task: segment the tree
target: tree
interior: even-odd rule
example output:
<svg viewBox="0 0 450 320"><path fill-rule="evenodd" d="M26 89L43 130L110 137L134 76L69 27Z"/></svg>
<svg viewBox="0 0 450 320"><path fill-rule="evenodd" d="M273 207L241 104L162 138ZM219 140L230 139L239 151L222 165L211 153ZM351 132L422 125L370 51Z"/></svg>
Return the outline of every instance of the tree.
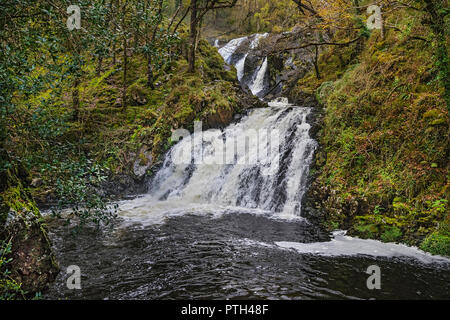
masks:
<svg viewBox="0 0 450 320"><path fill-rule="evenodd" d="M196 58L196 52L197 42L198 38L199 26L205 14L213 10L221 9L226 8L231 8L235 6L238 0L191 0L189 8L191 14L190 19L189 50L188 61L189 66L188 71L193 73L195 70Z"/></svg>

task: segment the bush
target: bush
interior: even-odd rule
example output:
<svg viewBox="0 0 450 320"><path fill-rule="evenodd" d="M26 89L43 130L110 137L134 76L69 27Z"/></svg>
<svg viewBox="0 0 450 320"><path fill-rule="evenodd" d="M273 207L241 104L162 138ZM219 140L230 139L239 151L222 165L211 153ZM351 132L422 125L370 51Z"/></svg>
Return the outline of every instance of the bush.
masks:
<svg viewBox="0 0 450 320"><path fill-rule="evenodd" d="M80 225L90 222L100 225L101 223L108 224L110 220L116 217L117 205L109 205L107 197L97 190L102 182L106 181L106 176L105 171L106 169L97 164L92 164L91 160L79 159L79 162L69 161L63 161L58 163L54 170L53 174L58 177L56 181L56 195L58 199L57 205L53 210L53 215L60 216L62 209L71 208L72 215L78 218Z"/></svg>
<svg viewBox="0 0 450 320"><path fill-rule="evenodd" d="M436 232L430 235L422 242L421 247L422 250L429 252L436 255L449 256L450 256L450 237L445 235L441 235L440 233Z"/></svg>

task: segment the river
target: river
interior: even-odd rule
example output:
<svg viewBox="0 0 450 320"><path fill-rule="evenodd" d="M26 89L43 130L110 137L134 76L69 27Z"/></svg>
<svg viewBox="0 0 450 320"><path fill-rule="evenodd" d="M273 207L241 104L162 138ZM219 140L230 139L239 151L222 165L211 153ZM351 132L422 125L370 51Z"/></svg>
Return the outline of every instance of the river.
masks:
<svg viewBox="0 0 450 320"><path fill-rule="evenodd" d="M450 298L450 260L444 257L432 256L417 249L397 244L385 244L378 241L357 239L345 235L345 230L328 234L302 216L301 202L307 188L309 169L317 144L309 135L308 117L312 111L309 107L291 105L285 98L279 98L267 108L251 110L241 119L222 130L213 129L186 137L168 152L163 164L150 183L148 193L119 203L119 217L112 225L99 228L86 227L75 236L63 225L55 226L50 233L62 271L44 298L51 299L334 299L425 299ZM244 72L247 52L237 54L238 47L246 40L251 40L249 48L253 50L265 35L234 39L219 51L226 62L236 66L239 80L244 81L255 95L262 97L267 89L267 57L249 74ZM67 274L63 271L70 265L78 265L81 271L81 290L69 290L66 285ZM379 267L381 280L380 289L370 290L366 283L370 275L365 271L371 266Z"/></svg>

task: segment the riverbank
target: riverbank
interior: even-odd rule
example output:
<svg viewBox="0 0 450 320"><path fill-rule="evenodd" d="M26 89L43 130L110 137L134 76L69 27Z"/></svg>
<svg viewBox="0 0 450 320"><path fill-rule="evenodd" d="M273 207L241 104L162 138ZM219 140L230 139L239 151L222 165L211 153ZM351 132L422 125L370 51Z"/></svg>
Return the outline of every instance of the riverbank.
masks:
<svg viewBox="0 0 450 320"><path fill-rule="evenodd" d="M363 238L378 239L387 242L398 242L419 246L424 250L435 254L450 255L449 184L448 178L449 118L443 90L437 81L432 80L436 71L433 48L426 42L405 36L397 30L388 29L383 39L378 31L372 32L366 40L342 48L330 47L322 51L319 60L321 75L319 80L313 72L297 82L296 90L301 94L313 94L323 106L324 116L318 139L320 148L315 161L314 177L309 195L309 204L317 209L313 215L318 215L328 229L348 229L350 234ZM404 19L396 19L399 29L409 21L406 17L417 13L405 12ZM417 24L411 29L411 33L424 32L425 26ZM386 14L387 22L399 17Z"/></svg>

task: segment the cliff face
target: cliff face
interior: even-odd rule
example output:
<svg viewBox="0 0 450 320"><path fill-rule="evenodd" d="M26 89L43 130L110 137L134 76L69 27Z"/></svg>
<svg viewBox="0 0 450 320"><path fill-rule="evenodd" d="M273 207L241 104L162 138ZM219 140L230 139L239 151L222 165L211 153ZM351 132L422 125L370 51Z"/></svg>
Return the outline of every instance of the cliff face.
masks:
<svg viewBox="0 0 450 320"><path fill-rule="evenodd" d="M26 170L19 164L14 167L4 170L0 174L0 241L2 245L2 259L4 263L0 264L0 297L9 297L19 293L23 298L46 289L48 283L54 280L59 270L51 247L46 228L42 221L41 215L27 189L30 182L30 178ZM10 274L6 273L6 269L10 270Z"/></svg>

